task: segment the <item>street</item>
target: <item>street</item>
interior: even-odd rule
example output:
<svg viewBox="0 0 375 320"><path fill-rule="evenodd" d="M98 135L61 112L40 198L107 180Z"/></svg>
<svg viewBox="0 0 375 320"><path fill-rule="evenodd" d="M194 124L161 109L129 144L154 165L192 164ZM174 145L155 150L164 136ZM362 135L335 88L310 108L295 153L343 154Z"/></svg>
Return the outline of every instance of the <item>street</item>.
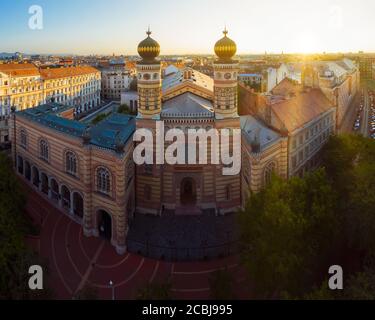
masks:
<svg viewBox="0 0 375 320"><path fill-rule="evenodd" d="M364 137L368 137L369 135L369 131L368 127L369 123L369 113L370 103L369 93L366 87L364 90L364 95L363 114L361 126L361 133Z"/></svg>

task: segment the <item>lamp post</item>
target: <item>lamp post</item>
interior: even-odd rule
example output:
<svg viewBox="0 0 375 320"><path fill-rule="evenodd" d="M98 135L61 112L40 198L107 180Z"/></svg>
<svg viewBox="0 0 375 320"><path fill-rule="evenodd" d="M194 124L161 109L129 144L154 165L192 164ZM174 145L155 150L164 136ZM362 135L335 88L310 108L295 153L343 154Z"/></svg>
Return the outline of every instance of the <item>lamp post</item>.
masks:
<svg viewBox="0 0 375 320"><path fill-rule="evenodd" d="M112 290L112 300L115 300L115 291L114 284L110 279L109 284L109 285Z"/></svg>

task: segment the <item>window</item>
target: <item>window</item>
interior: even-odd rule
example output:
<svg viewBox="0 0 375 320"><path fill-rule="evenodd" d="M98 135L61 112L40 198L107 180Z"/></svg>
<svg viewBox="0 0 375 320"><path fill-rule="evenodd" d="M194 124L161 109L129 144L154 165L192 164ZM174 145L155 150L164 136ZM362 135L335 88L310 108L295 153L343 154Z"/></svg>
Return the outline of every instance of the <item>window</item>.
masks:
<svg viewBox="0 0 375 320"><path fill-rule="evenodd" d="M23 128L20 133L20 143L23 148L26 149L27 145L27 135L25 130Z"/></svg>
<svg viewBox="0 0 375 320"><path fill-rule="evenodd" d="M109 194L111 190L111 184L110 173L108 169L104 168L101 168L97 169L96 177L97 179L97 191L102 193Z"/></svg>
<svg viewBox="0 0 375 320"><path fill-rule="evenodd" d="M50 160L49 159L49 148L48 144L45 140L41 140L40 143L40 157L46 161Z"/></svg>
<svg viewBox="0 0 375 320"><path fill-rule="evenodd" d="M271 180L272 180L272 176L274 173L276 169L276 165L275 162L268 163L264 170L264 184L266 185L270 184Z"/></svg>
<svg viewBox="0 0 375 320"><path fill-rule="evenodd" d="M65 157L66 165L66 172L75 176L77 175L77 160L76 155L72 152L67 152Z"/></svg>

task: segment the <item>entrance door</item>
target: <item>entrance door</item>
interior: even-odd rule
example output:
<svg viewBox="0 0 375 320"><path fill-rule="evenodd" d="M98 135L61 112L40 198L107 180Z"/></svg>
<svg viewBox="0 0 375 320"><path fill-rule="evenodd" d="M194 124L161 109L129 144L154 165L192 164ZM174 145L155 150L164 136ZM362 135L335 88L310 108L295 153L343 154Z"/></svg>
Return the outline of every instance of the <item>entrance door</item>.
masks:
<svg viewBox="0 0 375 320"><path fill-rule="evenodd" d="M106 211L103 210L99 211L98 223L99 235L108 240L111 240L112 236L112 221L111 217Z"/></svg>
<svg viewBox="0 0 375 320"><path fill-rule="evenodd" d="M191 178L184 178L181 183L180 189L181 191L181 204L185 206L195 205L196 203L196 188L195 181Z"/></svg>

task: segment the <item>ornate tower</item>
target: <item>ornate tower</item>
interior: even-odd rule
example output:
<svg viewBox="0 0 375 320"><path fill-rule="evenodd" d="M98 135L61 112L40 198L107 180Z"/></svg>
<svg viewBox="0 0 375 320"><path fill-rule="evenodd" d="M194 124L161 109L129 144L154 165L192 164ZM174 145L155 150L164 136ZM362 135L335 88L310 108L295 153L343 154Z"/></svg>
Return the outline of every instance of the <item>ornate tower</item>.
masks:
<svg viewBox="0 0 375 320"><path fill-rule="evenodd" d="M215 52L218 58L214 64L214 99L215 115L216 119L225 119L238 117L238 112L237 108L238 104L237 82L238 72L238 62L232 59L236 53L237 50L236 43L227 36L228 32L225 28L224 33L224 37L215 43Z"/></svg>
<svg viewBox="0 0 375 320"><path fill-rule="evenodd" d="M162 84L161 79L161 62L156 60L160 53L160 46L155 40L150 37L152 31L148 30L147 33L147 38L142 41L138 46L138 52L142 59L137 65L138 83L138 93L139 97L138 110L138 117L144 119L158 119L161 111L161 88Z"/></svg>

